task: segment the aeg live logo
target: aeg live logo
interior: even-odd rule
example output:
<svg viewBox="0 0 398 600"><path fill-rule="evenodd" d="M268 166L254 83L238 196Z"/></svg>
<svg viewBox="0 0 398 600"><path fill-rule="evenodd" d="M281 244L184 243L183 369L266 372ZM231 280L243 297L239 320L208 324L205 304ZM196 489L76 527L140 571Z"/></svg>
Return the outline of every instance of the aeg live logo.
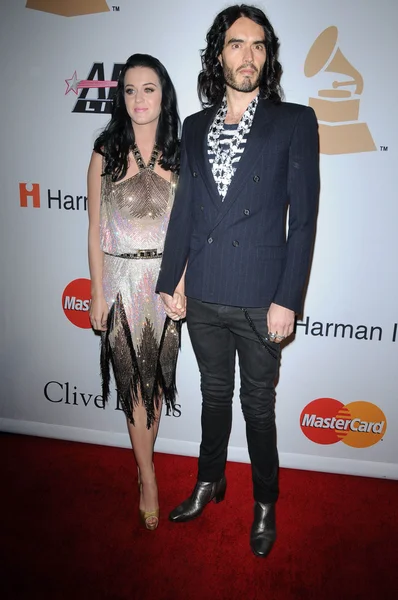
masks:
<svg viewBox="0 0 398 600"><path fill-rule="evenodd" d="M119 76L123 67L123 63L115 63L113 66L110 79L105 79L105 70L103 62L94 63L86 78L81 80L77 76L76 69L71 78L65 79L66 87L65 96L71 92L78 96L72 112L77 113L106 114L111 114L112 110L113 102Z"/></svg>

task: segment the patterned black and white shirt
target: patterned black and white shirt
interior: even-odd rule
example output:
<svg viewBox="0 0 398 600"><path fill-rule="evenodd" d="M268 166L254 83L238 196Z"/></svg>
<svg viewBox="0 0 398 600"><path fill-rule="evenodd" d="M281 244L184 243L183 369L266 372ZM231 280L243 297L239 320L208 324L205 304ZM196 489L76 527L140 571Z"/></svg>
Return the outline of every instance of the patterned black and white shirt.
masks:
<svg viewBox="0 0 398 600"><path fill-rule="evenodd" d="M230 147L231 142L238 128L238 124L224 124L222 133L220 136L220 149L224 151L228 151ZM244 151L247 140L247 136L243 136L242 141L237 151L232 159L233 171L235 173L237 164ZM208 158L211 165L213 164L214 160L214 154L208 145Z"/></svg>

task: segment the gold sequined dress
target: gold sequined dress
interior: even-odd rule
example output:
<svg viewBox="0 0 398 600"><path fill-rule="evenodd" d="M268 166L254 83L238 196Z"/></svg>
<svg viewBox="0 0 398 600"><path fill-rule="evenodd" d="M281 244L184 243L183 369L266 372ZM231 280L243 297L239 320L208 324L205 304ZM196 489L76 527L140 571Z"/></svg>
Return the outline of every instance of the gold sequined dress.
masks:
<svg viewBox="0 0 398 600"><path fill-rule="evenodd" d="M103 289L109 311L107 331L101 335L101 370L104 399L109 396L110 368L112 364L118 395L124 411L130 422L134 423L134 406L142 399L147 411L147 427L152 426L155 415L155 407L159 406L163 398L168 405L174 405L176 392L175 381L176 364L180 341L181 322L174 322L166 316L160 296L155 291L167 227L174 197L176 178L173 173L170 183L153 171L158 157L156 146L146 166L136 146L132 152L140 170L137 174L119 183L112 182L110 174L102 176L100 212L100 233L101 247L104 253L103 278Z"/></svg>

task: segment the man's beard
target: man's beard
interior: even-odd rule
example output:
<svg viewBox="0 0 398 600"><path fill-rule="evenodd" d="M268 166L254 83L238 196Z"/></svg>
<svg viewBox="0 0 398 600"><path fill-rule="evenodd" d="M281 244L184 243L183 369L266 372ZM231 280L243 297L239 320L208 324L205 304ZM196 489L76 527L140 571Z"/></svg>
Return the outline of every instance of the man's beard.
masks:
<svg viewBox="0 0 398 600"><path fill-rule="evenodd" d="M223 71L226 84L234 90L242 92L249 93L255 90L259 85L262 74L262 69L259 73L258 71L253 73L254 80L248 77L244 77L243 81L239 84L237 80L233 70L228 66L224 65ZM245 68L243 65L240 69ZM251 68L256 69L252 65Z"/></svg>

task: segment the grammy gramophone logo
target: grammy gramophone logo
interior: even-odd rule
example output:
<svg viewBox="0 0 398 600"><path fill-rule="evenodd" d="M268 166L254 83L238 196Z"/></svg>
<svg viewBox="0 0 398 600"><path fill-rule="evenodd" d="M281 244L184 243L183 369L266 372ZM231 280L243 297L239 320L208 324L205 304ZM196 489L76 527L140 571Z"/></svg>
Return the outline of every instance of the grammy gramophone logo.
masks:
<svg viewBox="0 0 398 600"><path fill-rule="evenodd" d="M109 8L105 0L27 0L25 7L41 11L68 17L75 16L84 15L102 12L109 12Z"/></svg>
<svg viewBox="0 0 398 600"><path fill-rule="evenodd" d="M308 78L324 72L339 74L345 76L342 80L333 81L330 89L322 89L318 91L318 97L309 99L309 104L314 110L319 121L320 151L324 154L341 154L374 151L376 148L367 124L359 121L360 97L363 91L363 79L361 75L344 56L337 44L338 34L337 27L331 26L324 30L316 39L309 51L305 62L304 73Z"/></svg>

